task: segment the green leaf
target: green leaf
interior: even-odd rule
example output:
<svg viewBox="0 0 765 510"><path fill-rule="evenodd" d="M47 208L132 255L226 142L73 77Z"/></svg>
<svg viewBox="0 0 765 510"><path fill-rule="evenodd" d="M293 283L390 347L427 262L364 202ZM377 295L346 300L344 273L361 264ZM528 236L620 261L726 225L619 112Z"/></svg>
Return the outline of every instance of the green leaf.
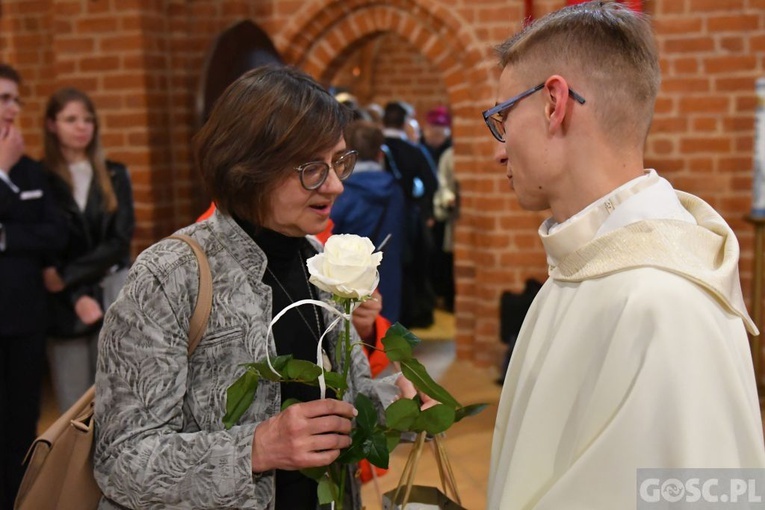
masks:
<svg viewBox="0 0 765 510"><path fill-rule="evenodd" d="M409 360L401 360L400 365L404 376L411 381L417 390L421 391L437 401L454 409L462 407L460 403L449 393L432 379L422 364L414 358Z"/></svg>
<svg viewBox="0 0 765 510"><path fill-rule="evenodd" d="M413 348L420 344L421 342L420 338L418 337L400 323L397 322L391 326L386 333L386 335L397 336L403 337L410 345Z"/></svg>
<svg viewBox="0 0 765 510"><path fill-rule="evenodd" d="M392 403L385 411L386 419L386 424L389 428L401 431L408 431L415 422L420 413L420 407L416 401L411 399L402 398Z"/></svg>
<svg viewBox="0 0 765 510"><path fill-rule="evenodd" d="M283 411L286 409L290 406L296 404L297 404L302 402L298 399L294 398L289 398L282 403L281 407L281 411Z"/></svg>
<svg viewBox="0 0 765 510"><path fill-rule="evenodd" d="M297 379L301 381L310 382L316 381L321 373L321 368L316 365L316 364L306 360L292 359L286 365L284 375L289 379Z"/></svg>
<svg viewBox="0 0 765 510"><path fill-rule="evenodd" d="M480 403L478 404L473 404L460 408L455 411L455 422L458 422L464 418L476 415L484 410L489 405L484 403Z"/></svg>
<svg viewBox="0 0 765 510"><path fill-rule="evenodd" d="M359 393L356 397L354 404L359 414L355 418L357 427L369 433L373 430L378 421L377 413L373 403L366 395Z"/></svg>
<svg viewBox="0 0 765 510"><path fill-rule="evenodd" d="M387 469L389 462L389 453L387 441L385 434L381 433L376 433L364 443L364 451L365 457L369 462L378 467Z"/></svg>
<svg viewBox="0 0 765 510"><path fill-rule="evenodd" d="M413 359L412 348L404 337L386 334L382 341L385 348L386 355L390 361L399 362Z"/></svg>
<svg viewBox="0 0 765 510"><path fill-rule="evenodd" d="M317 491L319 503L323 505L331 503L339 499L335 496L339 496L339 488L330 477L326 476L318 480L318 487Z"/></svg>
<svg viewBox="0 0 765 510"><path fill-rule="evenodd" d="M386 437L387 448L390 453L397 447L401 440L401 432L393 430L386 433L385 437Z"/></svg>
<svg viewBox="0 0 765 510"><path fill-rule="evenodd" d="M303 475L316 481L317 481L327 473L327 469L326 465L321 467L317 467L307 468L300 469L300 471Z"/></svg>
<svg viewBox="0 0 765 510"><path fill-rule="evenodd" d="M257 373L251 369L247 369L244 374L237 379L232 385L228 387L226 397L226 413L223 419L224 427L228 429L235 425L251 405L258 387L259 377Z"/></svg>
<svg viewBox="0 0 765 510"><path fill-rule="evenodd" d="M272 360L272 365L279 375L275 374L271 369L266 361L259 361L261 362L247 364L248 367L257 371L262 378L275 382L280 382L283 378L284 369L288 362L292 359L292 355L284 355L282 356L278 356Z"/></svg>
<svg viewBox="0 0 765 510"><path fill-rule="evenodd" d="M350 447L344 449L335 461L335 464L350 464L357 463L365 457L364 448L364 443L369 439L369 434L359 428L354 428L351 434L351 438L352 442Z"/></svg>
<svg viewBox="0 0 765 510"><path fill-rule="evenodd" d="M431 435L438 434L445 431L454 423L455 417L455 410L443 404L439 404L422 411L413 428L418 431L424 431Z"/></svg>
<svg viewBox="0 0 765 510"><path fill-rule="evenodd" d="M280 355L270 361L272 365L279 373L283 372L285 368L288 363L294 357L290 354L286 355ZM267 366L267 362L264 361L260 363L265 363Z"/></svg>
<svg viewBox="0 0 765 510"><path fill-rule="evenodd" d="M342 374L334 372L325 372L325 379L327 386L333 389L338 390L347 390L348 386L347 381L343 378Z"/></svg>

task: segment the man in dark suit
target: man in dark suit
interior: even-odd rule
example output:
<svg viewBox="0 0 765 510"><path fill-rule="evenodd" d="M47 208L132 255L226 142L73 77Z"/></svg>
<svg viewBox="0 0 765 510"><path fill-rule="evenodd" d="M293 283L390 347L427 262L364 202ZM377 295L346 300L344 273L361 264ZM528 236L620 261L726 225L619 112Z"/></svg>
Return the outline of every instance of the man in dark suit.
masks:
<svg viewBox="0 0 765 510"><path fill-rule="evenodd" d="M35 439L40 407L40 388L44 363L46 295L43 284L42 271L46 258L55 251L63 248L66 240L66 226L63 216L59 214L49 193L46 176L40 165L23 154L24 146L21 134L13 123L21 108L19 93L20 76L12 67L0 63L0 509L11 509L23 474L22 462L27 449Z"/></svg>
<svg viewBox="0 0 765 510"><path fill-rule="evenodd" d="M433 244L430 227L433 223L433 197L438 187L437 175L424 148L408 140L404 128L410 114L401 102L391 102L386 105L383 118L385 141L384 150L386 167L394 176L403 190L405 198L405 237L403 245L403 264L402 297L400 322L407 327L427 327L432 324L435 296L429 276Z"/></svg>

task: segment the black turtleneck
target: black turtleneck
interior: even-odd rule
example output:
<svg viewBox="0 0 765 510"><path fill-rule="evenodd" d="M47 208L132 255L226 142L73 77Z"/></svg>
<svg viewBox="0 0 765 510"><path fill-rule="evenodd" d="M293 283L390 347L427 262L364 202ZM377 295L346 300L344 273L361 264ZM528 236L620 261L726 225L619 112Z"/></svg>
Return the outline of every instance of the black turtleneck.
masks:
<svg viewBox="0 0 765 510"><path fill-rule="evenodd" d="M290 237L265 228L257 228L249 222L236 218L234 219L267 255L267 268L262 281L272 288L272 318L291 303L305 299L315 299L316 291L309 282L305 260L317 253L304 237ZM278 355L292 354L294 358L316 362L316 347L324 327L320 308L309 305L302 305L289 311L273 326L273 337ZM276 470L275 495L276 509L317 508L317 483L296 471ZM319 388L297 383L281 383L282 402L292 397L304 402L319 399Z"/></svg>

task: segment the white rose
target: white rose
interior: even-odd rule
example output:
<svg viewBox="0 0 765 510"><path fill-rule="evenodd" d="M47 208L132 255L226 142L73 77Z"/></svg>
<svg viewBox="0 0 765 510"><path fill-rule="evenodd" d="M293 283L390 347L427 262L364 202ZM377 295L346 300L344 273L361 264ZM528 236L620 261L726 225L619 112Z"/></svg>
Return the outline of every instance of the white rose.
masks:
<svg viewBox="0 0 765 510"><path fill-rule="evenodd" d="M368 238L350 234L339 234L330 236L324 247L324 251L305 261L310 275L310 282L322 289L340 297L347 298L361 299L370 296L379 283L379 274L377 269L382 259L382 252L374 253L374 246Z"/></svg>

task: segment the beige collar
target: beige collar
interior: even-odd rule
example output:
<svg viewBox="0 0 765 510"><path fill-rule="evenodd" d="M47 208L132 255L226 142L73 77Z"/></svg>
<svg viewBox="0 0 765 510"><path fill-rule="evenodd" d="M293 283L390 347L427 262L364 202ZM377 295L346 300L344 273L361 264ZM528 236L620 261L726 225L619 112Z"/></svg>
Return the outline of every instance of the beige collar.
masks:
<svg viewBox="0 0 765 510"><path fill-rule="evenodd" d="M737 239L723 218L709 205L697 197L681 192L676 192L681 204L696 219L697 224L671 219L651 219L632 223L595 239L563 257L558 265L550 269L550 277L557 281L576 282L597 278L618 272L643 267L652 267L677 274L705 288L729 311L741 317L750 333L754 335L758 334L756 326L747 313L741 290L738 268L739 256L739 247Z"/></svg>

